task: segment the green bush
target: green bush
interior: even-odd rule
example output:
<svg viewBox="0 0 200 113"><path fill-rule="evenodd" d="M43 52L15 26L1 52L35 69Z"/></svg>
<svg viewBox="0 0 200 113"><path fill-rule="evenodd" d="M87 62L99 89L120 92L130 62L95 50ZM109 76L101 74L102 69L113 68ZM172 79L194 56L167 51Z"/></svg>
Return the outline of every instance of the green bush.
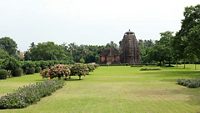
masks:
<svg viewBox="0 0 200 113"><path fill-rule="evenodd" d="M42 69L43 71L43 69L50 68L49 66L49 62L47 61L40 61L40 66Z"/></svg>
<svg viewBox="0 0 200 113"><path fill-rule="evenodd" d="M9 74L7 70L4 69L0 69L0 79L6 79L7 78Z"/></svg>
<svg viewBox="0 0 200 113"><path fill-rule="evenodd" d="M89 73L89 69L88 69L87 65L79 63L75 64L71 67L71 76L75 76L75 75L79 76L79 79L81 79L81 76L84 76L88 74Z"/></svg>
<svg viewBox="0 0 200 113"><path fill-rule="evenodd" d="M18 77L23 75L23 69L19 68L18 68L12 71L13 78L14 77Z"/></svg>
<svg viewBox="0 0 200 113"><path fill-rule="evenodd" d="M69 76L71 73L69 66L61 64L57 64L59 65L56 65L50 68L48 73L51 79L52 78L58 77L60 79L62 77L67 77L65 78L69 77Z"/></svg>
<svg viewBox="0 0 200 113"><path fill-rule="evenodd" d="M26 74L34 74L35 72L35 68L33 67L28 68L26 70Z"/></svg>
<svg viewBox="0 0 200 113"><path fill-rule="evenodd" d="M25 74L34 74L35 72L35 65L36 67L35 62L31 61L25 61L22 66L23 69Z"/></svg>
<svg viewBox="0 0 200 113"><path fill-rule="evenodd" d="M95 69L95 65L93 64L87 64L87 68L89 69L89 72L93 72Z"/></svg>
<svg viewBox="0 0 200 113"><path fill-rule="evenodd" d="M140 71L152 71L157 70L161 70L161 68L141 68Z"/></svg>
<svg viewBox="0 0 200 113"><path fill-rule="evenodd" d="M20 62L15 59L16 58L9 57L3 61L2 64L2 68L6 70L10 70L12 72L15 70L19 68L20 68ZM12 73L12 74L13 74L14 73Z"/></svg>
<svg viewBox="0 0 200 113"><path fill-rule="evenodd" d="M11 93L1 97L0 100L0 109L7 109L22 108L26 107L31 104L34 103L38 102L43 97L48 96L52 94L52 92L54 92L58 89L63 87L64 83L64 81L62 80L46 80L48 81L40 82L19 88L15 93Z"/></svg>
<svg viewBox="0 0 200 113"><path fill-rule="evenodd" d="M43 69L40 73L40 74L43 78L47 78L50 77L49 72L49 68L45 69Z"/></svg>
<svg viewBox="0 0 200 113"><path fill-rule="evenodd" d="M35 66L35 73L39 73L41 71L41 67L37 66L36 68Z"/></svg>
<svg viewBox="0 0 200 113"><path fill-rule="evenodd" d="M177 82L177 84L188 87L189 88L196 88L200 87L200 79L178 79Z"/></svg>

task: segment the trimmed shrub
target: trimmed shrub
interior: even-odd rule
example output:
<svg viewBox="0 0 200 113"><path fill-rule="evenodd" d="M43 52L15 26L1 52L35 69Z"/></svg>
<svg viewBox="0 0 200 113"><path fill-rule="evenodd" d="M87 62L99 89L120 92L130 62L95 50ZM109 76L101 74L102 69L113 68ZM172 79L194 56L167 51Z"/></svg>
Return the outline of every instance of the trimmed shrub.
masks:
<svg viewBox="0 0 200 113"><path fill-rule="evenodd" d="M0 79L6 79L7 78L9 74L7 70L4 69L0 69Z"/></svg>
<svg viewBox="0 0 200 113"><path fill-rule="evenodd" d="M95 69L95 65L93 64L87 64L87 68L89 69L89 72L93 72Z"/></svg>
<svg viewBox="0 0 200 113"><path fill-rule="evenodd" d="M39 73L41 71L41 67L37 66L36 68L35 66L35 73Z"/></svg>
<svg viewBox="0 0 200 113"><path fill-rule="evenodd" d="M69 66L61 64L57 64L59 65L56 65L50 68L48 73L51 79L57 77L60 79L62 77L67 77L65 78L69 77L69 76L71 73Z"/></svg>
<svg viewBox="0 0 200 113"><path fill-rule="evenodd" d="M178 79L177 82L177 84L188 87L189 88L196 88L200 87L200 79Z"/></svg>
<svg viewBox="0 0 200 113"><path fill-rule="evenodd" d="M48 81L40 82L19 88L15 93L11 93L1 97L0 100L0 109L7 109L22 108L26 107L31 104L34 103L38 102L43 97L48 96L52 94L52 92L54 92L58 89L63 87L64 83L64 81L62 80L46 80Z"/></svg>
<svg viewBox="0 0 200 113"><path fill-rule="evenodd" d="M20 68L20 62L15 59L15 58L10 57L6 59L2 62L2 68L8 70L10 70L12 73L13 75L13 71L19 68Z"/></svg>
<svg viewBox="0 0 200 113"><path fill-rule="evenodd" d="M140 71L152 71L157 70L161 70L161 68L141 68Z"/></svg>
<svg viewBox="0 0 200 113"><path fill-rule="evenodd" d="M29 61L25 61L22 66L23 69L25 74L34 74L35 72L35 65L36 67L35 62Z"/></svg>
<svg viewBox="0 0 200 113"><path fill-rule="evenodd" d="M43 69L50 68L49 66L49 62L47 61L40 61L40 66L42 69L43 71Z"/></svg>
<svg viewBox="0 0 200 113"><path fill-rule="evenodd" d="M12 71L13 78L14 77L18 77L23 75L23 69L19 68L18 68Z"/></svg>
<svg viewBox="0 0 200 113"><path fill-rule="evenodd" d="M89 74L89 70L87 66L88 65L78 63L76 64L74 64L71 68L71 76L75 76L75 75L79 76L79 79L81 79L81 76L85 76L85 75Z"/></svg>
<svg viewBox="0 0 200 113"><path fill-rule="evenodd" d="M35 68L33 67L28 68L26 70L26 74L34 74L35 72Z"/></svg>
<svg viewBox="0 0 200 113"><path fill-rule="evenodd" d="M43 69L40 73L40 74L43 78L47 78L50 77L49 73L49 69L47 68L48 69Z"/></svg>

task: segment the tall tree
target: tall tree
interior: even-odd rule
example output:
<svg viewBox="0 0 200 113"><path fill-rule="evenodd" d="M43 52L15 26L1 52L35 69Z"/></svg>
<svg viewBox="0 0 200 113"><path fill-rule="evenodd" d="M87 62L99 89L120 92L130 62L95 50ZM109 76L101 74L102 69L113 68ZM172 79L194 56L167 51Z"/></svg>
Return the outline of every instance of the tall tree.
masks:
<svg viewBox="0 0 200 113"><path fill-rule="evenodd" d="M40 43L37 45L31 46L30 50L24 55L26 55L25 58L28 58L32 60L68 60L70 63L72 59L71 58L70 54L66 53L63 47L63 46L58 45L53 42L42 42L44 43Z"/></svg>
<svg viewBox="0 0 200 113"><path fill-rule="evenodd" d="M141 62L146 64L151 63L153 63L152 58L150 55L150 52L152 52L152 48L154 47L155 43L151 40L139 40L139 45L141 57Z"/></svg>
<svg viewBox="0 0 200 113"><path fill-rule="evenodd" d="M8 52L9 55L15 56L16 54L17 49L17 45L15 41L9 37L2 37L4 38L0 38L0 48L3 49Z"/></svg>
<svg viewBox="0 0 200 113"><path fill-rule="evenodd" d="M200 4L195 6L186 7L184 13L184 19L182 20L182 24L181 29L177 32L175 38L174 36L173 45L172 43L174 51L175 50L177 60L178 59L183 59L185 61L190 58L191 55L194 55L200 58Z"/></svg>

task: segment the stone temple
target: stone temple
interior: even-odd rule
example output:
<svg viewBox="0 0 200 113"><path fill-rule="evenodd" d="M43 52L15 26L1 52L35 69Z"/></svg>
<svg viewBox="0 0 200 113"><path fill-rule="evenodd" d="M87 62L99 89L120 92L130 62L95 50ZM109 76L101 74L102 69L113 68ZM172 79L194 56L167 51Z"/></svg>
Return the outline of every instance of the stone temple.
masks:
<svg viewBox="0 0 200 113"><path fill-rule="evenodd" d="M136 64L140 64L140 52L137 39L136 38L135 33L130 31L130 30L124 34L123 39L119 42L120 46L120 59L121 63Z"/></svg>
<svg viewBox="0 0 200 113"><path fill-rule="evenodd" d="M129 31L124 34L123 38L119 43L120 45L119 50L117 50L114 48L108 48L102 51L100 55L100 63L103 64L121 64L119 63L126 64L124 63L129 64L133 64L135 65L140 64L140 52L138 44L138 42L134 33L129 30Z"/></svg>

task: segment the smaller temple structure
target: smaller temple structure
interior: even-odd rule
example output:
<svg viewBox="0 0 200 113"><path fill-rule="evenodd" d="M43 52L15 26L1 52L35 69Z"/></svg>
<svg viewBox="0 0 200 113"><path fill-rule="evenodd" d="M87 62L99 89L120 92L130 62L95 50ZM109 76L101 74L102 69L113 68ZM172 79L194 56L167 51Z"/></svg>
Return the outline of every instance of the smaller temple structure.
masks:
<svg viewBox="0 0 200 113"><path fill-rule="evenodd" d="M100 63L107 64L116 64L120 63L120 56L119 51L115 48L108 48L104 50L103 50L100 55Z"/></svg>

